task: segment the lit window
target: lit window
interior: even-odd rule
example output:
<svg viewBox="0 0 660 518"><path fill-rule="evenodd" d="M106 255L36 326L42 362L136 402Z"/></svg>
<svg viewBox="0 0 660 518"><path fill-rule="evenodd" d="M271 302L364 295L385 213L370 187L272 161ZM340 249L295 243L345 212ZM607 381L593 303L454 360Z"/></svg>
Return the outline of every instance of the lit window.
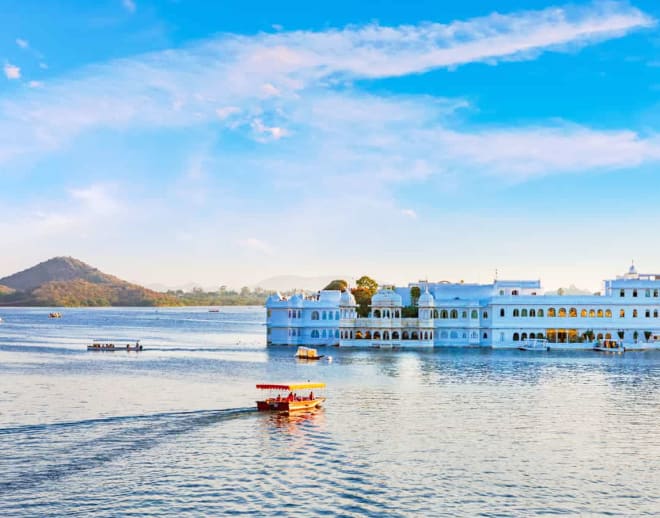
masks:
<svg viewBox="0 0 660 518"><path fill-rule="evenodd" d="M625 311L626 310L622 309L620 311L620 318L625 318Z"/></svg>

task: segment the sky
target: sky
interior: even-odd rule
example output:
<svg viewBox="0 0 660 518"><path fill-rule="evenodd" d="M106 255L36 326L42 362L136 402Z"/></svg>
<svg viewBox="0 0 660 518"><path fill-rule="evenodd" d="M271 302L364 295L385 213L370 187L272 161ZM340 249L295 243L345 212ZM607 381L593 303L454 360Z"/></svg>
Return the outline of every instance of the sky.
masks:
<svg viewBox="0 0 660 518"><path fill-rule="evenodd" d="M488 282L494 278L540 279L547 290L571 284L594 290L634 262L641 272L660 272L659 208L660 178L660 4L655 0L556 3L550 0L378 1L293 2L174 0L4 0L0 23L0 277L54 256L71 255L117 276L144 284L250 285L274 275L369 275L382 282L402 284L419 279Z"/></svg>

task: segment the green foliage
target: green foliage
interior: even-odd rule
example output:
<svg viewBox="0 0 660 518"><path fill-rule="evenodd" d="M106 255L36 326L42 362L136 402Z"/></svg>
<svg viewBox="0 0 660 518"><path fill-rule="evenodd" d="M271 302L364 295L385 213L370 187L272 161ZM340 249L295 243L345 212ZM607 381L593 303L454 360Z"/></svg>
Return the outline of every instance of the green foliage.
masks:
<svg viewBox="0 0 660 518"><path fill-rule="evenodd" d="M362 276L356 281L356 285L358 289L363 289L370 293L370 297L374 295L378 289L378 283L370 277L366 276Z"/></svg>
<svg viewBox="0 0 660 518"><path fill-rule="evenodd" d="M348 288L348 283L344 280L339 279L331 281L325 288L322 289L327 290L338 290L343 292L344 291Z"/></svg>
<svg viewBox="0 0 660 518"><path fill-rule="evenodd" d="M351 290L356 300L357 307L356 311L360 317L367 317L369 313L369 307L371 303L372 293L368 289L364 288L357 287Z"/></svg>
<svg viewBox="0 0 660 518"><path fill-rule="evenodd" d="M419 287L418 286L414 286L410 289L411 301L411 305L413 306L417 306L418 301L421 295L421 291Z"/></svg>
<svg viewBox="0 0 660 518"><path fill-rule="evenodd" d="M257 288L253 291L246 287L241 288L240 292L230 290L223 286L218 292L206 292L198 288L195 289L191 292L183 292L182 290L170 291L167 294L176 297L178 304L186 306L234 306L257 305L263 305L267 296L273 293Z"/></svg>
<svg viewBox="0 0 660 518"><path fill-rule="evenodd" d="M419 311L417 306L407 306L402 308L402 317L405 318L418 318Z"/></svg>

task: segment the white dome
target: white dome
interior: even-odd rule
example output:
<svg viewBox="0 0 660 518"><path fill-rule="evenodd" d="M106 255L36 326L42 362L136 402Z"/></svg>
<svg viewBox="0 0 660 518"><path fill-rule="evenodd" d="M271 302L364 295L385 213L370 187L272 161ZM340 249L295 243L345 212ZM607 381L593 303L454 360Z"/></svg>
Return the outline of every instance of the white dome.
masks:
<svg viewBox="0 0 660 518"><path fill-rule="evenodd" d="M299 294L295 293L289 300L289 304L292 306L298 306L302 307L303 303L303 297Z"/></svg>
<svg viewBox="0 0 660 518"><path fill-rule="evenodd" d="M341 295L340 302L340 306L345 306L343 307L352 306L356 306L356 302L355 298L352 293L348 290L345 290Z"/></svg>
<svg viewBox="0 0 660 518"><path fill-rule="evenodd" d="M635 267L634 262L630 267L628 273L631 274L637 274L637 271Z"/></svg>
<svg viewBox="0 0 660 518"><path fill-rule="evenodd" d="M418 306L421 307L434 307L434 298L431 294L427 289L419 298L418 302Z"/></svg>
<svg viewBox="0 0 660 518"><path fill-rule="evenodd" d="M371 306L374 307L402 307L402 297L392 290L390 289L381 289L372 297Z"/></svg>
<svg viewBox="0 0 660 518"><path fill-rule="evenodd" d="M279 292L277 292L270 295L267 300L267 303L276 302L280 302L282 299L282 297Z"/></svg>

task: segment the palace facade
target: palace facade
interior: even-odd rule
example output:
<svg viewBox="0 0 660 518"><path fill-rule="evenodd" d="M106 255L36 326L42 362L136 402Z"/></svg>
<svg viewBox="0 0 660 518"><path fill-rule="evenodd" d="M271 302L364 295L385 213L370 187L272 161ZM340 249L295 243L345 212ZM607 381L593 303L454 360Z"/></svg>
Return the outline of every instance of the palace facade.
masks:
<svg viewBox="0 0 660 518"><path fill-rule="evenodd" d="M402 287L380 289L372 298L368 317L358 317L355 297L348 291L322 291L311 297L296 294L288 299L275 293L266 300L268 345L335 345L347 347L414 347L459 346L513 347L531 339L542 339L571 348L590 347L595 340L612 339L627 343L660 342L660 274L639 274L632 265L626 274L604 282L603 293L595 295L543 295L540 281L513 281L497 280L490 284L475 284L421 281ZM415 305L417 318L404 318L404 308ZM422 294L417 301L412 301L411 290L417 286Z"/></svg>

